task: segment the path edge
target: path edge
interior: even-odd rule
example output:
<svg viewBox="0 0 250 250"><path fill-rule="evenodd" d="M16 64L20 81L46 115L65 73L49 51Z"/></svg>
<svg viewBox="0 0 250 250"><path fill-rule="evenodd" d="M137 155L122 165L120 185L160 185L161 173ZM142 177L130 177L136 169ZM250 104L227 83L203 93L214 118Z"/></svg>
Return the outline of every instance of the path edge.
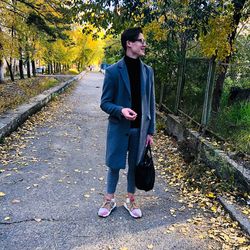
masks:
<svg viewBox="0 0 250 250"><path fill-rule="evenodd" d="M0 115L0 143L7 136L13 132L21 125L32 115L36 113L42 109L42 107L46 106L55 96L62 93L76 81L81 79L86 74L85 70L78 75L73 77L67 81L63 82L56 86L44 91L40 94L36 96L31 98L28 102L23 104L12 110L9 110Z"/></svg>

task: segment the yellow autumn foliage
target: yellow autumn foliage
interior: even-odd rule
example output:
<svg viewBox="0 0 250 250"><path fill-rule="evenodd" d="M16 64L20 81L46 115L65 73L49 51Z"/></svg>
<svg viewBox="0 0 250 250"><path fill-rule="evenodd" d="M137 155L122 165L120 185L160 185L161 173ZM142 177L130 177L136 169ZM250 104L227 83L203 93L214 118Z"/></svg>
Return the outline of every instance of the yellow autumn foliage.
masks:
<svg viewBox="0 0 250 250"><path fill-rule="evenodd" d="M162 28L162 26L161 26L164 21L164 17L160 17L158 21L154 21L148 24L144 27L144 32L147 37L148 34L152 34L154 39L157 41L166 40L167 38L167 30Z"/></svg>
<svg viewBox="0 0 250 250"><path fill-rule="evenodd" d="M207 33L201 32L200 41L201 47L204 54L204 55L208 57L215 56L220 60L222 60L227 56L233 51L233 49L230 44L228 39L229 35L232 31L234 28L232 24L232 16L228 15L229 16L224 16L210 17L208 24L209 28L208 32Z"/></svg>

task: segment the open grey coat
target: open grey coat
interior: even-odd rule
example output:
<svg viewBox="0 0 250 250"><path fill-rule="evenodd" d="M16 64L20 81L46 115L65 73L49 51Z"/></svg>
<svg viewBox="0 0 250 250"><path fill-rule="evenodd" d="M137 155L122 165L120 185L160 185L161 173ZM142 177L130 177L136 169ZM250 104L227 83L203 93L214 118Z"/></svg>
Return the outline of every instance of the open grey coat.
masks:
<svg viewBox="0 0 250 250"><path fill-rule="evenodd" d="M121 60L106 69L100 108L108 114L109 114L108 121L106 152L106 166L116 169L124 169L126 165L126 160L130 126L130 121L125 119L121 114L121 108L131 108L131 98L129 77L124 59L123 57ZM155 106L154 83L154 76L152 68L141 61L141 90L142 112L139 146L137 158L137 164L139 163L143 155L145 149L147 133L153 135L155 131Z"/></svg>

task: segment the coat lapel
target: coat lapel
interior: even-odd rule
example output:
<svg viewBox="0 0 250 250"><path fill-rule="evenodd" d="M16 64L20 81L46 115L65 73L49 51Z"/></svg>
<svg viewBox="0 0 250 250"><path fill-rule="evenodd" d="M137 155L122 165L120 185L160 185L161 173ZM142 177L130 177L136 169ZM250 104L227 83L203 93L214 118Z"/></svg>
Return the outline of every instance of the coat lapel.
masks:
<svg viewBox="0 0 250 250"><path fill-rule="evenodd" d="M126 87L129 94L131 96L130 84L129 77L127 69L124 58L120 60L119 63L119 68L121 75Z"/></svg>
<svg viewBox="0 0 250 250"><path fill-rule="evenodd" d="M147 79L146 73L145 66L143 62L141 60L141 75L140 73L141 79L141 92L142 96L145 95L146 89L146 77Z"/></svg>
<svg viewBox="0 0 250 250"><path fill-rule="evenodd" d="M146 80L147 76L146 78L146 72L145 67L143 62L141 60L141 75L140 73L141 81L141 101L142 115L142 117L144 113L145 115L146 105Z"/></svg>

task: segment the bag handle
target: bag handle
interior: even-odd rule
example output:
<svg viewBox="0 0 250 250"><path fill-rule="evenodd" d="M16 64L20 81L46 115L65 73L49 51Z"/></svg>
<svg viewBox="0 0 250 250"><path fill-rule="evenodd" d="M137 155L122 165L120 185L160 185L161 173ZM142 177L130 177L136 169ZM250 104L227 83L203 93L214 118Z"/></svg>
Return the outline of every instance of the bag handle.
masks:
<svg viewBox="0 0 250 250"><path fill-rule="evenodd" d="M149 151L150 154L151 159L152 157L152 153L150 144L149 143L146 147L145 156Z"/></svg>

